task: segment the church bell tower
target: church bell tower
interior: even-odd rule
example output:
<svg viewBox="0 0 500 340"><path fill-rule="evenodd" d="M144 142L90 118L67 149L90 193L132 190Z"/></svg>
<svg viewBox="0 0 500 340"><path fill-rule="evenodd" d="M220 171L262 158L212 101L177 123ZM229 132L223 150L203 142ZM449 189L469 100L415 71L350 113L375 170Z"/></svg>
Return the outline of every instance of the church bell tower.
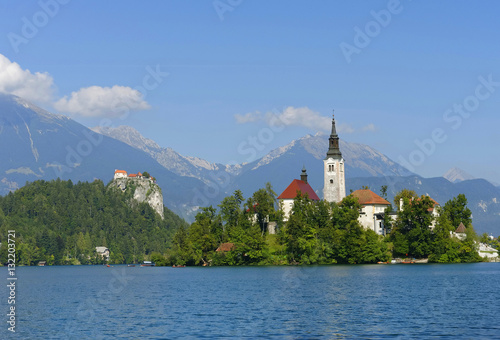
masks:
<svg viewBox="0 0 500 340"><path fill-rule="evenodd" d="M339 202L346 196L345 183L344 161L339 148L339 138L336 131L335 120L333 115L332 120L332 127L331 134L329 138L329 147L324 162L324 182L323 197L325 201L332 202Z"/></svg>

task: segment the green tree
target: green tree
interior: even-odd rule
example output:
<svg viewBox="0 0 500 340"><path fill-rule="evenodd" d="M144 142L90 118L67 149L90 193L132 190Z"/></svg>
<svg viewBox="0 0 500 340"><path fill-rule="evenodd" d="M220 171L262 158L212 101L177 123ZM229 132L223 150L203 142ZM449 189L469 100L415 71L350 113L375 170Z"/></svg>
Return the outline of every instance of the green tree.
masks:
<svg viewBox="0 0 500 340"><path fill-rule="evenodd" d="M260 189L253 194L251 198L249 198L246 204L248 212L252 215L254 215L257 222L261 229L263 235L267 230L267 222L269 221L270 217L276 215L275 207L275 203L276 199L271 187L270 185L266 185L266 189Z"/></svg>
<svg viewBox="0 0 500 340"><path fill-rule="evenodd" d="M432 242L431 235L431 226L433 221L433 217L431 211L434 206L434 202L427 196L422 196L418 198L411 197L405 189L396 196L402 197L403 201L402 209L400 209L391 235L391 240L394 245L394 249L397 255L406 255L419 258L426 257L430 254L431 250L430 243ZM407 253L401 253L408 248Z"/></svg>
<svg viewBox="0 0 500 340"><path fill-rule="evenodd" d="M403 199L403 204L405 204L404 202L409 202L413 199L415 199L418 197L414 190L404 189L402 190L394 196L394 206L400 208L401 200L402 199Z"/></svg>
<svg viewBox="0 0 500 340"><path fill-rule="evenodd" d="M367 230L364 232L364 236L362 240L361 253L361 261L364 263L375 263L380 261L385 262L390 260L391 255L387 248L387 244L381 240L381 236L377 235L373 230Z"/></svg>
<svg viewBox="0 0 500 340"><path fill-rule="evenodd" d="M178 229L173 238L173 247L172 252L173 254L171 260L172 264L177 265L195 265L195 260L193 254L192 244L189 239L187 231L182 225Z"/></svg>
<svg viewBox="0 0 500 340"><path fill-rule="evenodd" d="M466 238L461 242L461 246L459 252L460 261L465 263L478 262L482 260L478 253L478 241L479 239L472 227L466 229Z"/></svg>
<svg viewBox="0 0 500 340"><path fill-rule="evenodd" d="M386 185L382 185L380 190L381 194L381 197L387 200L387 194L388 186Z"/></svg>
<svg viewBox="0 0 500 340"><path fill-rule="evenodd" d="M224 230L224 237L226 241L231 236L231 231L238 226L239 221L241 217L242 212L241 205L244 200L241 190L236 190L233 195L224 198L219 206L221 217L224 224L223 226Z"/></svg>
<svg viewBox="0 0 500 340"><path fill-rule="evenodd" d="M431 249L431 253L429 257L429 262L439 262L443 263L454 262L476 262L481 260L477 251L477 246L478 238L474 231L472 226L471 213L467 206L467 200L465 196L461 194L456 197L448 201L440 211L440 214L437 220L436 226L433 231ZM466 226L466 236L463 240L451 235L461 222Z"/></svg>
<svg viewBox="0 0 500 340"><path fill-rule="evenodd" d="M219 216L218 218L215 208L211 207L202 208L202 211L196 215L194 223L188 228L188 237L189 241L193 246L193 255L195 265L203 264L208 265L215 250L222 240L222 227Z"/></svg>
<svg viewBox="0 0 500 340"><path fill-rule="evenodd" d="M294 204L289 219L285 225L284 234L284 243L287 248L287 253L289 254L291 262L299 262L307 264L316 262L314 258L312 258L317 244L317 231L313 222L312 216L313 209L311 205L311 200L304 196L298 195L294 200Z"/></svg>
<svg viewBox="0 0 500 340"><path fill-rule="evenodd" d="M455 230L462 222L467 228L472 225L472 215L471 210L467 206L467 197L463 194L459 194L458 196L448 201L443 208L441 214L445 216L451 223L450 229Z"/></svg>

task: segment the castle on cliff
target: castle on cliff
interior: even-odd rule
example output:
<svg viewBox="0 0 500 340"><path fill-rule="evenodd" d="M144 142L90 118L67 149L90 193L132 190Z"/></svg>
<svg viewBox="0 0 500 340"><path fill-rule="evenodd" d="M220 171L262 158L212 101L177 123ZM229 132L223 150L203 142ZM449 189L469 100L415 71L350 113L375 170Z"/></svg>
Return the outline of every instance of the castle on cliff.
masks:
<svg viewBox="0 0 500 340"><path fill-rule="evenodd" d="M123 170L121 170L115 169L114 176L113 180L114 179L127 178L132 178L149 180L154 183L156 183L156 179L154 177L147 175L146 176L140 172L136 173L138 174L130 173L132 174L127 174L127 172Z"/></svg>

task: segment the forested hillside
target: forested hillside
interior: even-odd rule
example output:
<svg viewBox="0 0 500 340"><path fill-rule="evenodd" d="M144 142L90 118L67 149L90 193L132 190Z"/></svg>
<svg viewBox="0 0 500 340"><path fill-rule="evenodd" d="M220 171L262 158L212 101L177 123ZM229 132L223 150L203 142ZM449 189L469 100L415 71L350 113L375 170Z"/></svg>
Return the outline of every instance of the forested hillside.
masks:
<svg viewBox="0 0 500 340"><path fill-rule="evenodd" d="M187 226L186 222L166 208L164 221L147 203L136 203L118 189L106 186L99 180L74 184L70 181L57 180L51 181L42 180L27 184L18 190L0 198L0 242L6 244L7 230L16 230L16 245L17 265L33 265L43 260L50 264L82 264L101 263L102 259L96 254L95 247L102 246L109 248L112 263L127 263L138 262L149 257L152 252L164 253L170 247L172 236L180 226ZM0 261L6 262L6 247L2 247L0 253Z"/></svg>

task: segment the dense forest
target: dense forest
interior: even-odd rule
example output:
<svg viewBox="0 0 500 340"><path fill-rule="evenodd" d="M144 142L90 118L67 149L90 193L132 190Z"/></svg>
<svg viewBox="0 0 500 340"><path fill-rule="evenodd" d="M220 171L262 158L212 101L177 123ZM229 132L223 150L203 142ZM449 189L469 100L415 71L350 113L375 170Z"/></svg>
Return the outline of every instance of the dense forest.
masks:
<svg viewBox="0 0 500 340"><path fill-rule="evenodd" d="M431 212L434 204L427 195L419 197L412 191L404 190L395 197L396 206L402 198L403 208L397 211L395 220L389 217L392 207L386 209L385 228L390 231L385 237L363 228L357 220L361 206L355 197L349 195L337 204L324 201L313 201L299 194L295 200L290 218L285 222L272 188L269 183L265 189L261 189L245 201L240 190L222 200L218 208L206 207L196 216L196 221L188 228L179 228L173 239L173 247L166 256L155 258L160 263L179 265L228 265L331 264L336 263L345 264L386 262L395 257L408 258L429 258L429 262L476 262L482 260L477 253L477 237L472 226L471 214L464 195L460 195L439 208L439 218L435 221ZM465 239L461 240L450 235L462 222L467 228ZM276 221L278 231L276 235L266 233L267 221ZM216 250L220 244L228 244L225 249ZM436 227L430 228L434 221Z"/></svg>
<svg viewBox="0 0 500 340"><path fill-rule="evenodd" d="M27 184L23 187L0 198L0 243L6 244L7 230L16 230L16 263L20 265L35 265L40 261L45 261L49 264L93 264L102 263L103 259L96 252L96 246L103 246L110 249L110 263L136 263L150 258L154 252L166 253L171 244L172 236L179 227L186 227L187 223L166 208L164 220L146 203L132 204L132 194L123 193L118 189L105 186L101 180L74 184L70 181L45 181L41 180ZM7 246L0 249L0 261L6 263L7 253Z"/></svg>

